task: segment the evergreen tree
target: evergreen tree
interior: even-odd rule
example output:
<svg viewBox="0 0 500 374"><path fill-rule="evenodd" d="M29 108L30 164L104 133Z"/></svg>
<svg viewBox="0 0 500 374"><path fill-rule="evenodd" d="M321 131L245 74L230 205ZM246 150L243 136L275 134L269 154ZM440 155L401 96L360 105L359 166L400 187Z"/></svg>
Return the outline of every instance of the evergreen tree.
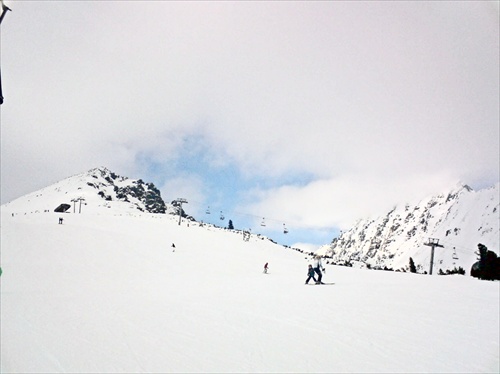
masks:
<svg viewBox="0 0 500 374"><path fill-rule="evenodd" d="M233 230L234 230L234 228L232 220L229 220L228 225L228 229Z"/></svg>
<svg viewBox="0 0 500 374"><path fill-rule="evenodd" d="M416 273L417 271L413 260L410 256L409 262L410 270L411 273Z"/></svg>

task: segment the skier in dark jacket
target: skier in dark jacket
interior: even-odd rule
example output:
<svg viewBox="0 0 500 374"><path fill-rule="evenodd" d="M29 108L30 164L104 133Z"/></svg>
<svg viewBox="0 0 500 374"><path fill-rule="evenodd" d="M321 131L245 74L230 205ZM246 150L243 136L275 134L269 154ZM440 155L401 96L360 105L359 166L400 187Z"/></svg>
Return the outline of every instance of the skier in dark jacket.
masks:
<svg viewBox="0 0 500 374"><path fill-rule="evenodd" d="M312 267L312 265L309 265L308 268L308 277L306 281L305 280L305 284L308 284L310 279L312 278L315 283L316 281L315 275L315 271Z"/></svg>

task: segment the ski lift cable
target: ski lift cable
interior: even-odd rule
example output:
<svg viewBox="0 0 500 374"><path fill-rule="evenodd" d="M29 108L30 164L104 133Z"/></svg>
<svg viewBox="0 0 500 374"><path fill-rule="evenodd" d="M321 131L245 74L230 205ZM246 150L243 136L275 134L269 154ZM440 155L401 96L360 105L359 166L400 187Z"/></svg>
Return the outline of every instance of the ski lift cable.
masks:
<svg viewBox="0 0 500 374"><path fill-rule="evenodd" d="M470 249L472 248L462 246L458 244L456 244L449 240L446 239L441 242L446 245L445 248L452 250L454 249L459 252L469 254L473 252L477 251L477 249Z"/></svg>
<svg viewBox="0 0 500 374"><path fill-rule="evenodd" d="M442 248L441 247L442 251L448 254L452 253L451 254L452 259L457 260L459 259L459 256L458 256L456 247L451 245L447 245Z"/></svg>
<svg viewBox="0 0 500 374"><path fill-rule="evenodd" d="M224 212L224 216L234 220L234 216L241 216L251 218L254 220L254 226L270 228L277 231L281 231L286 234L294 230L294 227L299 227L303 225L299 221L287 219L280 219L273 217L269 217L266 215L258 215L239 210L231 209L225 209L223 206L210 204L209 206L211 213L218 210ZM190 199L190 206L193 207L197 206L199 207L206 206L206 202L199 201ZM259 224L264 216L266 224L267 225L263 226Z"/></svg>
<svg viewBox="0 0 500 374"><path fill-rule="evenodd" d="M286 222L286 231L289 232L289 225L290 221L292 223L292 227L294 226L293 221L273 218L273 217L262 216L238 210L224 209L220 206L213 205L209 205L205 211L206 214L210 214L211 210L218 210L226 213L222 214L225 216L234 215L244 216L252 218L257 221L262 220L263 217L265 218L265 222L272 222L276 224L284 225L284 222ZM196 205L201 206L205 205L202 202L190 199L191 207Z"/></svg>
<svg viewBox="0 0 500 374"><path fill-rule="evenodd" d="M261 218L261 216L254 215L237 211L228 209L224 209L223 207L211 204L205 209L205 212L219 211L224 213L222 214L226 215L233 214L250 216L256 218ZM195 205L201 206L205 205L205 203L198 201L190 199L191 206L197 206Z"/></svg>
<svg viewBox="0 0 500 374"><path fill-rule="evenodd" d="M241 215L254 218L259 220L265 217L266 222L270 221L275 222L281 224L284 222L290 222L290 220L276 219L278 218L269 217L265 215L258 215L238 210L223 209L222 207L218 207L214 205L209 205L214 209L221 210L227 214L225 215L232 214ZM194 201L192 202L196 204L201 204L200 202Z"/></svg>

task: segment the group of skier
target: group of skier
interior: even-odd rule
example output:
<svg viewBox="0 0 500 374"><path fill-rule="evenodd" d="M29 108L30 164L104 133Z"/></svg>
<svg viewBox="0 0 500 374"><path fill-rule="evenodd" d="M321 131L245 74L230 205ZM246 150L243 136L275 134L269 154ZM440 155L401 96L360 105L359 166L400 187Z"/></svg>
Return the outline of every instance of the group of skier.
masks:
<svg viewBox="0 0 500 374"><path fill-rule="evenodd" d="M325 284L322 281L323 272L325 272L325 268L324 268L321 260L321 256L315 254L314 259L314 266L310 264L308 266L308 274L307 272L308 277L305 282L305 284L309 284L309 282L312 278L316 284ZM269 265L266 261L263 272L266 273L268 272ZM316 275L318 276L317 280L315 276Z"/></svg>
<svg viewBox="0 0 500 374"><path fill-rule="evenodd" d="M308 284L311 279L317 284L324 284L322 281L322 271L325 272L325 267L324 269L321 259L320 255L316 255L314 261L314 266L310 264L308 266L308 274L307 272L308 277L305 282L305 284ZM318 275L318 279L314 278L316 273Z"/></svg>

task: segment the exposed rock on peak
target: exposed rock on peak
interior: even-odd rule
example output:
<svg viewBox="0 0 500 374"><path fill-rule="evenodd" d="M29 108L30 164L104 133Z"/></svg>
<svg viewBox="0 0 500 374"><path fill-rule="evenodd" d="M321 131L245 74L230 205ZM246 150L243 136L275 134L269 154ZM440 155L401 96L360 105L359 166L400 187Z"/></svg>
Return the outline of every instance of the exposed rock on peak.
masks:
<svg viewBox="0 0 500 374"><path fill-rule="evenodd" d="M90 181L86 184L96 189L99 196L107 201L118 200L135 204L137 208L142 211L146 211L152 213L166 213L166 207L160 192L153 183L145 183L142 179L134 180L123 177L118 175L106 168L102 167L93 169L88 172L89 176L95 179L95 181Z"/></svg>

